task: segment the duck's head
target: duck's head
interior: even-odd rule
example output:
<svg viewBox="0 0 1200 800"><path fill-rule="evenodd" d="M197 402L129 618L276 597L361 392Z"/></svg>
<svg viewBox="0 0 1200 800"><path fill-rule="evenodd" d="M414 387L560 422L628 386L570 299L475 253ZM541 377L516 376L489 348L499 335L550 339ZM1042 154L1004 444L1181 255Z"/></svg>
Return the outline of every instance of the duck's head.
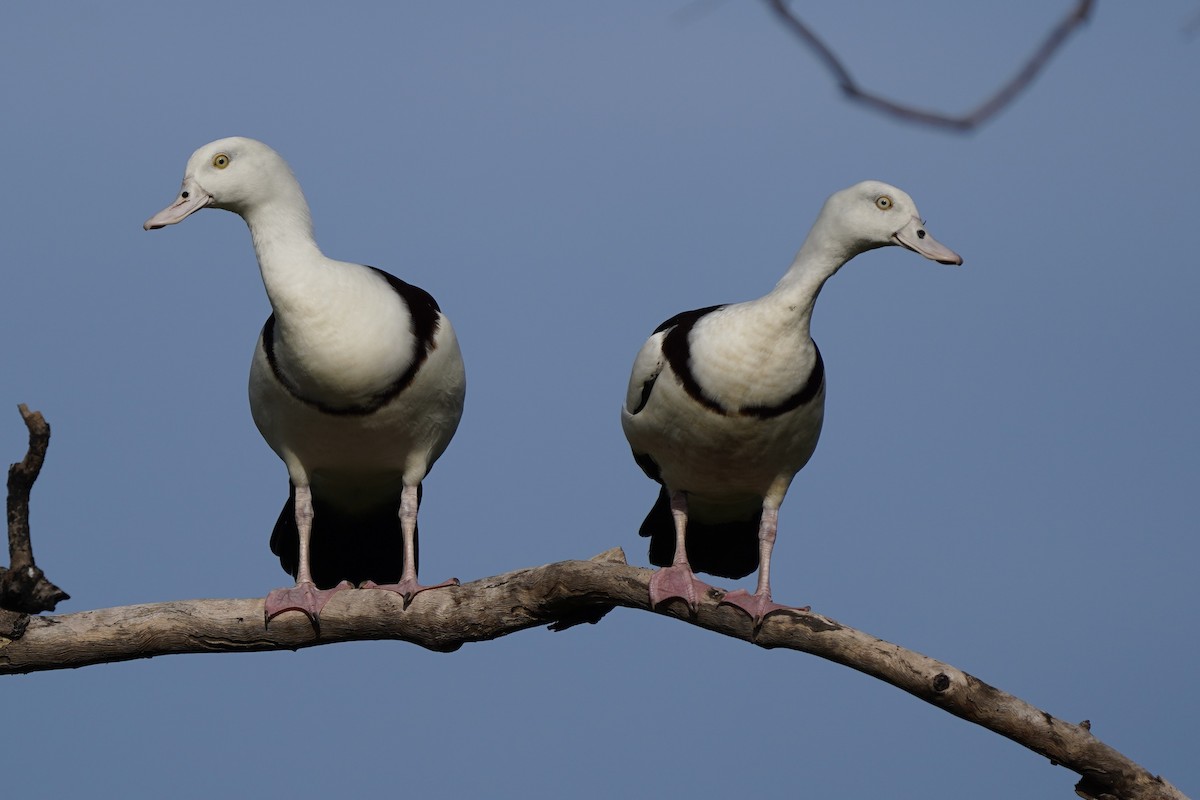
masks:
<svg viewBox="0 0 1200 800"><path fill-rule="evenodd" d="M144 229L152 230L179 222L200 209L210 207L232 211L245 217L252 210L277 202L298 203L306 208L299 185L288 165L280 155L264 143L246 137L229 137L209 143L196 150L188 160L181 189L174 202L144 223Z"/></svg>
<svg viewBox="0 0 1200 800"><path fill-rule="evenodd" d="M864 181L834 194L827 200L820 217L821 222L829 225L828 234L842 239L854 253L891 245L899 245L940 263L958 265L964 263L960 256L934 239L928 232L912 198L902 190L880 181Z"/></svg>

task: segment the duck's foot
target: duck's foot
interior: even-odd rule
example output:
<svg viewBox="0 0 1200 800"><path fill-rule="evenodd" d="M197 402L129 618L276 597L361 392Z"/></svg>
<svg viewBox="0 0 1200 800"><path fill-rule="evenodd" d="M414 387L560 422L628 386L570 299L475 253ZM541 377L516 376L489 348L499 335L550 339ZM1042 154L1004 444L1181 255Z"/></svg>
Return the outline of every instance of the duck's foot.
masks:
<svg viewBox="0 0 1200 800"><path fill-rule="evenodd" d="M720 603L734 606L750 616L756 630L761 627L764 619L771 614L781 612L797 612L810 610L809 606L797 608L783 605L773 602L769 593L760 593L751 594L744 590L740 589L726 593Z"/></svg>
<svg viewBox="0 0 1200 800"><path fill-rule="evenodd" d="M677 564L670 567L661 568L651 577L649 589L651 607L656 608L666 601L675 598L684 599L693 615L696 611L700 597L709 591L712 587L696 578L688 564Z"/></svg>
<svg viewBox="0 0 1200 800"><path fill-rule="evenodd" d="M339 591L354 587L347 581L343 581L333 588L324 590L319 589L311 582L298 583L293 587L272 590L265 599L264 608L265 624L269 625L271 619L287 611L299 611L307 615L315 629L319 629L319 616L322 609L333 595Z"/></svg>
<svg viewBox="0 0 1200 800"><path fill-rule="evenodd" d="M394 592L404 597L404 607L407 608L416 594L427 590L460 585L460 581L456 577L438 584L432 585L420 585L414 577L409 579L403 579L397 583L381 585L369 580L362 583L359 588L368 589L377 589Z"/></svg>

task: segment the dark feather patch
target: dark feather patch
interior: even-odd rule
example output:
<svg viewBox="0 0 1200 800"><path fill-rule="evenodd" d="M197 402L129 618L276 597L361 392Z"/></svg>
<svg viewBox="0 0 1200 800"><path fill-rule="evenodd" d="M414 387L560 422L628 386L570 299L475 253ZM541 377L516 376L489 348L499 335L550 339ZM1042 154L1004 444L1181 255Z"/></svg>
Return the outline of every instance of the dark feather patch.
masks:
<svg viewBox="0 0 1200 800"><path fill-rule="evenodd" d="M723 308L726 304L721 304L683 312L673 316L659 325L652 333L657 333L669 330L682 324L686 324L689 329L701 317L713 311Z"/></svg>
<svg viewBox="0 0 1200 800"><path fill-rule="evenodd" d="M636 408L631 411L631 415L635 415L644 409L648 402L660 373L656 373L653 377L644 382L639 402Z"/></svg>
<svg viewBox="0 0 1200 800"><path fill-rule="evenodd" d="M403 552L399 510L400 500L398 495L393 501L361 514L349 514L314 497L314 514L310 550L310 566L314 582L320 588L331 588L344 579L356 585L370 579L381 584L398 582L403 568ZM295 488L289 484L289 495L272 532L270 546L286 572L295 577L298 570L299 536L295 518ZM423 491L418 485L418 506Z"/></svg>
<svg viewBox="0 0 1200 800"><path fill-rule="evenodd" d="M633 451L633 456L635 461L638 465L649 478L661 484L660 469L658 465L649 454Z"/></svg>
<svg viewBox="0 0 1200 800"><path fill-rule="evenodd" d="M725 306L718 305L680 313L666 321L656 329L655 333L666 331L662 346L664 356L686 391L695 400L716 413L724 415L728 413L720 404L706 395L690 369L690 350L689 335L695 324L704 316Z"/></svg>
<svg viewBox="0 0 1200 800"><path fill-rule="evenodd" d="M689 518L686 533L686 547L688 559L694 571L732 579L742 578L754 572L759 566L758 531L761 509L748 519L712 524ZM657 566L669 566L673 562L675 543L674 521L667 492L664 487L640 528L639 535L650 538L649 556L651 563Z"/></svg>
<svg viewBox="0 0 1200 800"><path fill-rule="evenodd" d="M281 385L296 398L324 413L341 416L362 416L372 413L390 402L411 384L417 372L435 346L435 337L438 329L440 309L433 297L425 290L407 283L384 271L373 267L369 267L384 278L404 302L410 314L412 332L415 342L412 358L406 369L381 391L364 403L342 406L333 406L304 397L288 380L280 368L274 348L274 313L265 322L261 336L267 360L272 372Z"/></svg>

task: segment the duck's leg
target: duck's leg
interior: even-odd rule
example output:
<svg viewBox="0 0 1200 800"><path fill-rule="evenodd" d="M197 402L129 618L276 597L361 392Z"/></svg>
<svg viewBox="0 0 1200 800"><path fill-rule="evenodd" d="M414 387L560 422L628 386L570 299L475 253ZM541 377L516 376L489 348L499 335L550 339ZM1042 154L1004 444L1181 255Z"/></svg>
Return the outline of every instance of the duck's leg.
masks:
<svg viewBox="0 0 1200 800"><path fill-rule="evenodd" d="M679 598L684 600L693 614L697 611L699 596L711 589L709 585L696 578L689 564L686 551L687 497L686 493L681 491L670 491L670 504L676 535L675 552L672 565L658 570L651 578L649 590L651 607L655 608L668 599Z"/></svg>
<svg viewBox="0 0 1200 800"><path fill-rule="evenodd" d="M319 627L319 614L323 607L336 592L353 586L344 580L332 589L322 590L317 588L311 578L310 563L310 545L313 515L310 485L296 483L294 496L295 518L299 536L299 553L295 587L271 590L266 599L264 610L266 623L279 614L293 609L308 615L315 629Z"/></svg>
<svg viewBox="0 0 1200 800"><path fill-rule="evenodd" d="M402 574L399 583L379 585L371 581L364 582L361 587L387 590L402 595L406 608L415 595L426 590L459 585L459 579L453 578L435 585L422 585L417 582L416 547L417 514L419 506L418 483L410 485L406 483L403 487L399 514L403 539L403 552L404 558Z"/></svg>
<svg viewBox="0 0 1200 800"><path fill-rule="evenodd" d="M756 592L752 595L741 589L727 593L720 603L735 606L750 616L756 629L761 626L764 619L770 614L782 611L809 610L806 608L796 609L772 602L770 583L770 561L776 538L778 518L778 507L764 503L759 529L760 564Z"/></svg>

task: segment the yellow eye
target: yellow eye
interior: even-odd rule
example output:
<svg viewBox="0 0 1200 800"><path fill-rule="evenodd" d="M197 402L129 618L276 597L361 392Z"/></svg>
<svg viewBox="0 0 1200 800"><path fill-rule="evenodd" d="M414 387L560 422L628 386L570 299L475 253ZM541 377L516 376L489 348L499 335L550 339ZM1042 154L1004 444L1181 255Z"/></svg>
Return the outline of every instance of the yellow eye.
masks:
<svg viewBox="0 0 1200 800"><path fill-rule="evenodd" d="M212 164L216 169L224 169L230 164L230 157L224 153L220 153L213 157Z"/></svg>
<svg viewBox="0 0 1200 800"><path fill-rule="evenodd" d="M882 195L876 199L875 204L881 210L887 211L893 207L893 201L891 197L886 195Z"/></svg>

